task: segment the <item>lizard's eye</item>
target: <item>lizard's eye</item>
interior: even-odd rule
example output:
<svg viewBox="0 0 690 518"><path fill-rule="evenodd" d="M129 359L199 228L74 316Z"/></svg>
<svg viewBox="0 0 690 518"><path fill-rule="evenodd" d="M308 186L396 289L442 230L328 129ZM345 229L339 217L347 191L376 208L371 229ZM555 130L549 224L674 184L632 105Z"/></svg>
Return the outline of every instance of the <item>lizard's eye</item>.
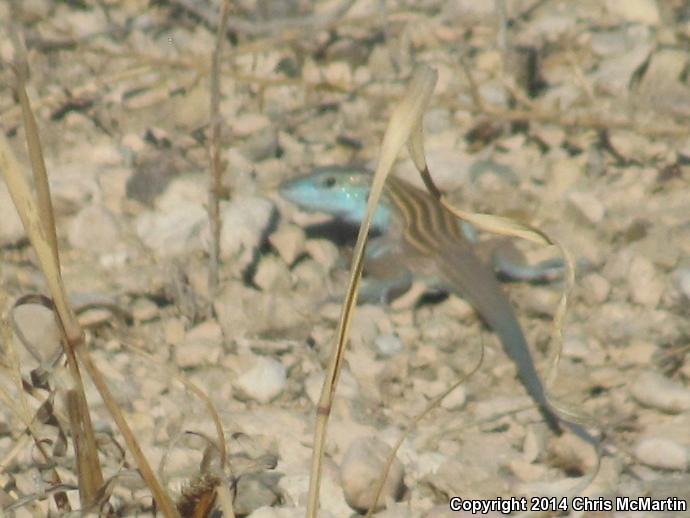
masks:
<svg viewBox="0 0 690 518"><path fill-rule="evenodd" d="M331 176L332 177L327 177L324 181L324 185L326 188L330 188L334 187L336 183L336 179L335 178Z"/></svg>

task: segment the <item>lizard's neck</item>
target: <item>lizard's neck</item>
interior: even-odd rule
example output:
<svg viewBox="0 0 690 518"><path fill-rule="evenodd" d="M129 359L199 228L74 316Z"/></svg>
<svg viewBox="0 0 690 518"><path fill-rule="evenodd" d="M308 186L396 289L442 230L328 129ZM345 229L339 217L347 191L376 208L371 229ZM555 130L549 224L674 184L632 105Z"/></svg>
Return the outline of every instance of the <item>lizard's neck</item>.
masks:
<svg viewBox="0 0 690 518"><path fill-rule="evenodd" d="M384 193L380 200L372 221L372 227L381 232L384 233L389 229L394 211L388 198ZM338 215L347 222L354 225L360 225L364 217L366 210L366 199L363 198L353 205L343 214Z"/></svg>

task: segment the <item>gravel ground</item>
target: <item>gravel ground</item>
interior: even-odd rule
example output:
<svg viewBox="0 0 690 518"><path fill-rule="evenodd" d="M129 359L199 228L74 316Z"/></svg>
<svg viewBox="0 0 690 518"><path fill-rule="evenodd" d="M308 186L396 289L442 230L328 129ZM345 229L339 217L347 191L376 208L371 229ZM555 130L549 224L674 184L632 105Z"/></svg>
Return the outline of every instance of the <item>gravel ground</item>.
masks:
<svg viewBox="0 0 690 518"><path fill-rule="evenodd" d="M449 510L449 498L554 497L548 505L567 504L549 514L579 516L577 501L600 506L587 517L689 516L681 511L626 512L615 496L690 502L690 129L690 11L684 0L570 1L549 0L380 2L247 0L233 2L220 79L221 150L225 167L220 281L216 294L208 289L209 73L219 9L218 2L121 0L27 1L0 4L0 52L5 65L13 58L9 26L26 42L31 73L29 91L41 134L54 203L65 283L87 331L88 344L145 452L175 498L196 475L215 426L205 406L170 373L176 371L210 395L225 430L236 493L235 514L261 518L304 517L315 412L347 277L342 243L324 231L324 216L304 213L277 196L278 183L320 165L357 163L373 169L387 122L416 61L432 65L440 76L424 122L426 152L433 177L460 207L528 220L560 239L581 263L564 333L564 353L552 395L588 417L606 445L599 472L576 501L571 489L597 465L595 452L571 436L554 437L525 393L499 343L463 300L412 291L388 306L362 305L357 311L329 431L321 495L322 516L348 517L366 508L384 457L411 419L477 361L481 343L485 349L483 366L413 430L398 452L378 517L463 517ZM48 468L53 465L65 485L77 485L72 441L65 446L54 420L36 419L35 433L53 452L51 466L40 460L17 414L0 404L0 506L26 500L15 516L57 515ZM102 512L115 516L152 515L150 493L118 446L124 444L93 385L85 389L101 449L101 463L112 494ZM4 311L23 294L48 292L4 184L0 182L0 274ZM561 285L507 285L541 373L546 374L551 322ZM46 366L56 350L58 333L51 312L36 303L17 308L15 321ZM11 68L0 67L0 124L21 161L29 164ZM64 368L55 367L45 386L25 395L32 416L53 393L55 418L67 431ZM14 340L26 381L39 362ZM402 155L394 173L420 183L410 159ZM8 369L0 369L0 384L11 398L19 398ZM531 261L551 252L519 244ZM77 490L66 491L74 510L80 508Z"/></svg>

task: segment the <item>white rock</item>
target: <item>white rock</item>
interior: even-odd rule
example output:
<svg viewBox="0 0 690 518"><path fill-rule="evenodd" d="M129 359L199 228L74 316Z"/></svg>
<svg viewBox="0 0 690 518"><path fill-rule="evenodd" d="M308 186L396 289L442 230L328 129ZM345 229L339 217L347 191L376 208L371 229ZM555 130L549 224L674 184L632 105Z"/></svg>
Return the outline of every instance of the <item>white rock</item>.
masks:
<svg viewBox="0 0 690 518"><path fill-rule="evenodd" d="M282 393L286 386L287 382L286 368L283 364L271 358L257 355L253 366L239 377L235 385L240 389L250 398L261 403L268 403Z"/></svg>
<svg viewBox="0 0 690 518"><path fill-rule="evenodd" d="M232 260L238 268L243 269L251 262L257 248L261 243L274 211L274 204L266 198L239 196L223 206L221 212L222 223L221 238L221 256Z"/></svg>
<svg viewBox="0 0 690 518"><path fill-rule="evenodd" d="M164 212L146 211L137 218L136 229L138 235L144 244L158 255L163 256L171 256L187 254L202 250L202 241L201 236L204 229L208 227L207 213L202 205L189 202L184 202L175 208Z"/></svg>
<svg viewBox="0 0 690 518"><path fill-rule="evenodd" d="M200 178L200 175L189 175L173 179L165 190L156 200L155 204L158 209L165 212L173 210L182 204L193 203L200 205L207 203L208 195L206 182Z"/></svg>
<svg viewBox="0 0 690 518"><path fill-rule="evenodd" d="M653 468L678 471L684 471L688 469L688 449L684 446L672 440L658 437L641 439L635 446L635 457L642 463Z"/></svg>
<svg viewBox="0 0 690 518"><path fill-rule="evenodd" d="M660 22L660 15L658 6L656 0L626 0L624 3L619 0L606 0L606 8L610 14L625 21L632 22L637 22L649 25L658 25Z"/></svg>
<svg viewBox="0 0 690 518"><path fill-rule="evenodd" d="M218 320L226 336L239 337L246 335L254 335L269 331L294 327L296 322L301 322L304 317L304 308L301 300L296 298L293 293L286 294L265 292L249 289L240 282L233 281L225 285L214 301L214 310L218 316Z"/></svg>
<svg viewBox="0 0 690 518"><path fill-rule="evenodd" d="M147 298L142 297L137 299L132 305L131 311L134 319L139 322L147 322L153 320L159 316L159 308L154 302Z"/></svg>
<svg viewBox="0 0 690 518"><path fill-rule="evenodd" d="M637 256L632 259L628 272L628 284L632 301L651 309L655 308L659 302L664 289L664 285L653 264L649 259L641 256Z"/></svg>
<svg viewBox="0 0 690 518"><path fill-rule="evenodd" d="M690 267L676 269L675 278L677 282L678 287L683 296L688 300L690 300Z"/></svg>
<svg viewBox="0 0 690 518"><path fill-rule="evenodd" d="M233 134L238 137L248 137L257 132L271 126L271 121L267 116L255 113L246 113L244 114L235 116L229 123Z"/></svg>
<svg viewBox="0 0 690 518"><path fill-rule="evenodd" d="M80 39L107 31L108 23L106 16L101 8L85 10L64 10L61 14L60 19L56 21L57 30L72 35L72 37Z"/></svg>
<svg viewBox="0 0 690 518"><path fill-rule="evenodd" d="M360 437L351 443L346 453L341 466L341 479L347 502L353 509L363 512L373 506L376 486L384 467L388 456L392 450L385 442L373 437ZM402 490L404 469L397 457L392 464L378 502L377 509L382 509L388 498L398 499Z"/></svg>
<svg viewBox="0 0 690 518"><path fill-rule="evenodd" d="M638 33L637 40L634 46L623 53L610 56L600 61L599 67L593 75L597 85L605 92L612 95L620 95L627 94L631 76L646 60L649 56L653 48L653 42L650 40L649 31L645 31L646 27L636 27L641 30L634 31Z"/></svg>
<svg viewBox="0 0 690 518"><path fill-rule="evenodd" d="M235 512L238 516L245 516L257 509L263 508L274 505L278 499L276 473L266 472L261 473L248 473L241 476L237 482L237 494L233 501L233 505Z"/></svg>
<svg viewBox="0 0 690 518"><path fill-rule="evenodd" d="M176 357L177 365L181 368L185 368L196 367L206 365L216 365L220 359L223 352L222 339L222 330L218 323L212 320L208 320L189 330L184 339L176 348Z"/></svg>
<svg viewBox="0 0 690 518"><path fill-rule="evenodd" d="M631 389L631 394L637 401L643 405L671 413L678 413L690 410L690 389L679 383L669 379L660 374L655 372L648 371L643 373L634 380Z"/></svg>
<svg viewBox="0 0 690 518"><path fill-rule="evenodd" d="M277 251L280 256L287 265L292 265L297 257L304 252L305 236L303 229L294 224L286 224L280 226L276 232L272 233L269 237L269 242Z"/></svg>
<svg viewBox="0 0 690 518"><path fill-rule="evenodd" d="M0 181L0 246L4 246L13 244L25 237L24 228L12 200L4 180Z"/></svg>
<svg viewBox="0 0 690 518"><path fill-rule="evenodd" d="M594 196L590 193L582 192L572 192L568 194L568 200L571 206L579 216L589 223L595 225L601 222L605 213L604 205Z"/></svg>
<svg viewBox="0 0 690 518"><path fill-rule="evenodd" d="M27 341L32 356L38 361L42 363L50 362L55 359L61 348L60 343L60 332L57 326L53 311L39 304L24 304L17 307L14 311L14 317L17 328ZM19 345L19 339L15 342Z"/></svg>
<svg viewBox="0 0 690 518"><path fill-rule="evenodd" d="M278 258L274 256L266 256L261 259L254 277L254 281L258 287L265 291L272 290L280 290L285 291L289 290L291 286L290 273L286 264Z"/></svg>
<svg viewBox="0 0 690 518"><path fill-rule="evenodd" d="M306 241L305 248L311 257L327 271L333 267L339 256L339 253L336 245L331 241L324 239L311 239Z"/></svg>
<svg viewBox="0 0 690 518"><path fill-rule="evenodd" d="M465 404L467 400L467 396L466 391L464 385L460 385L451 392L442 400L441 405L444 408L451 411L460 410Z"/></svg>
<svg viewBox="0 0 690 518"><path fill-rule="evenodd" d="M89 205L82 209L73 219L70 226L68 236L69 241L72 246L95 254L103 254L112 253L122 246L122 237L118 224L114 215L104 207L99 205Z"/></svg>
<svg viewBox="0 0 690 518"><path fill-rule="evenodd" d="M394 333L385 333L376 337L374 342L377 349L380 354L385 357L394 356L404 350L404 345L398 336Z"/></svg>
<svg viewBox="0 0 690 518"><path fill-rule="evenodd" d="M598 273L590 273L581 280L582 286L581 292L586 301L591 304L601 304L607 300L611 290L611 286L607 279Z"/></svg>

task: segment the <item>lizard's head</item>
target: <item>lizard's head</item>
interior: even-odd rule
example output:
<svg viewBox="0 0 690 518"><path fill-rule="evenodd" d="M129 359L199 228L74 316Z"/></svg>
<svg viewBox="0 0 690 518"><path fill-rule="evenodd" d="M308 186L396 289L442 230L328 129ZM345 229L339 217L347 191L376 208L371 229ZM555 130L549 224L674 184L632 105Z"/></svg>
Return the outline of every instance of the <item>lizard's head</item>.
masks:
<svg viewBox="0 0 690 518"><path fill-rule="evenodd" d="M287 181L280 186L280 193L282 197L296 204L306 211L323 212L341 218L350 223L358 224L363 218L369 193L372 175L364 171L350 168L332 167L316 168L311 174ZM379 209L375 217L374 225L384 225L387 214Z"/></svg>

